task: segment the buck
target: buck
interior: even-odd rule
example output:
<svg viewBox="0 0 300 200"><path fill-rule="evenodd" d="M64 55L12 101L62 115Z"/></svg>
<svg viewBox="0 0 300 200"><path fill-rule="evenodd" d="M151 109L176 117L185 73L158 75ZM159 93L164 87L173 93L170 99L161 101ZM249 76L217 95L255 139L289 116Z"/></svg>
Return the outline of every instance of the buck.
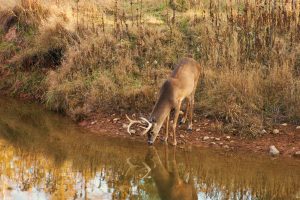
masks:
<svg viewBox="0 0 300 200"><path fill-rule="evenodd" d="M132 125L137 123L142 125L147 124L147 127L139 126L145 129L141 135L147 134L148 138L148 144L152 145L155 141L164 122L166 121L166 128L165 137L161 140L167 142L169 133L168 135L170 117L170 113L173 109L175 111L174 116L173 125L172 123L173 141L171 142L172 146L177 144L176 137L176 128L178 119L182 103L185 98L187 103L186 110L182 119L180 123L185 123L188 117L188 130L192 130L192 122L194 106L194 98L197 85L200 76L201 70L200 64L191 58L183 58L177 65L173 71L170 76L163 84L160 90L159 97L155 104L148 121L146 118L141 117L140 120L132 120L126 115L127 118L130 122L127 128L128 133L131 134L131 130L130 129Z"/></svg>

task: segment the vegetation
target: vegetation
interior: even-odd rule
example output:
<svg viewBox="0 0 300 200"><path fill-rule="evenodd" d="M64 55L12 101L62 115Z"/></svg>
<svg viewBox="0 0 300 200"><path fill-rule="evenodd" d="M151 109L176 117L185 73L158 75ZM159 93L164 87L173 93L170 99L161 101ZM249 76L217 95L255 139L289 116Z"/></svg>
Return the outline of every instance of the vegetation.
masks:
<svg viewBox="0 0 300 200"><path fill-rule="evenodd" d="M116 110L135 110L150 111L160 85L180 57L191 56L200 62L203 67L203 76L199 86L196 103L200 114L222 121L224 130L247 136L255 136L263 134L262 130L282 121L295 123L300 121L300 5L293 1L287 3L271 0L219 1L215 0L199 1L178 0L164 1L152 0L108 1L99 3L95 1L56 1L47 3L29 0L23 0L21 4L14 7L3 7L0 16L1 37L0 50L0 75L1 79L0 90L10 94L34 97L44 103L51 109L64 112L79 121L94 112Z"/></svg>

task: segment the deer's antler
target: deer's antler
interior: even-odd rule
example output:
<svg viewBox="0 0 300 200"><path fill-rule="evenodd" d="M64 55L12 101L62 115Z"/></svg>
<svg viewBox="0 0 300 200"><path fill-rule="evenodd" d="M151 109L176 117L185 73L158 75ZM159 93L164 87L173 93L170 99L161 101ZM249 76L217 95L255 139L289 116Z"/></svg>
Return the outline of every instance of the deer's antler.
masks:
<svg viewBox="0 0 300 200"><path fill-rule="evenodd" d="M151 123L146 119L143 117L139 118L148 124L148 126L147 127L139 126L144 129L145 129L142 133L141 135L145 135L151 128L152 127L152 123Z"/></svg>
<svg viewBox="0 0 300 200"><path fill-rule="evenodd" d="M147 123L148 125L147 127L139 126L141 128L145 129L142 133L141 135L145 135L151 128L152 127L152 123L149 122L146 118L142 117L139 118L142 120L133 120L128 117L128 115L126 115L126 117L129 121L129 123L127 127L127 132L131 135L130 127L134 124L138 123L139 124L143 124L143 122Z"/></svg>
<svg viewBox="0 0 300 200"><path fill-rule="evenodd" d="M130 122L127 127L127 132L131 135L130 127L134 124L138 123L141 124L142 122L138 120L133 120L129 118L127 114L126 113L126 117L129 121Z"/></svg>

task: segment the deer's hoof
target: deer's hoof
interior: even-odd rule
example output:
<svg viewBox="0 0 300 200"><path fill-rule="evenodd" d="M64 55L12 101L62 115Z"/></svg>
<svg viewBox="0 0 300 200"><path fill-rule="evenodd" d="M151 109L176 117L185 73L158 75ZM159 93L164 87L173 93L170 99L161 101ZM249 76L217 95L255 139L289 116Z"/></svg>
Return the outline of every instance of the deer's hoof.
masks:
<svg viewBox="0 0 300 200"><path fill-rule="evenodd" d="M160 140L165 143L167 143L168 138L166 136L165 138L161 137Z"/></svg>
<svg viewBox="0 0 300 200"><path fill-rule="evenodd" d="M179 121L179 125L184 124L186 120L183 118Z"/></svg>

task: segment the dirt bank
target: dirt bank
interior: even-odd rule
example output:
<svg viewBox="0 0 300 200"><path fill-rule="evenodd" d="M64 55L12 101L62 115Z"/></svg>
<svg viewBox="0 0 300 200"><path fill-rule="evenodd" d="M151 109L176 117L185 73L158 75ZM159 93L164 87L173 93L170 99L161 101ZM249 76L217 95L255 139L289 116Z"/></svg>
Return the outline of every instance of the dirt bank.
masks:
<svg viewBox="0 0 300 200"><path fill-rule="evenodd" d="M179 126L177 134L178 148L184 148L184 146L195 146L209 148L216 148L223 149L227 151L236 151L255 152L265 154L269 154L269 146L274 145L280 152L280 156L299 158L294 155L296 151L300 151L300 129L296 129L296 125L283 124L276 127L280 132L277 134L270 133L254 139L248 138L241 138L243 137L229 135L216 130L217 123L211 120L201 118L195 115L195 119L192 133L186 130L187 126L185 125ZM138 140L145 141L146 146L146 137L138 136L138 133L130 136L127 132L125 126L128 122L124 116L103 114L97 114L79 123L79 125L86 128L94 133L101 135L107 135L112 137L129 138L133 140ZM158 139L154 145L160 145L161 143ZM164 133L164 126L159 134Z"/></svg>

